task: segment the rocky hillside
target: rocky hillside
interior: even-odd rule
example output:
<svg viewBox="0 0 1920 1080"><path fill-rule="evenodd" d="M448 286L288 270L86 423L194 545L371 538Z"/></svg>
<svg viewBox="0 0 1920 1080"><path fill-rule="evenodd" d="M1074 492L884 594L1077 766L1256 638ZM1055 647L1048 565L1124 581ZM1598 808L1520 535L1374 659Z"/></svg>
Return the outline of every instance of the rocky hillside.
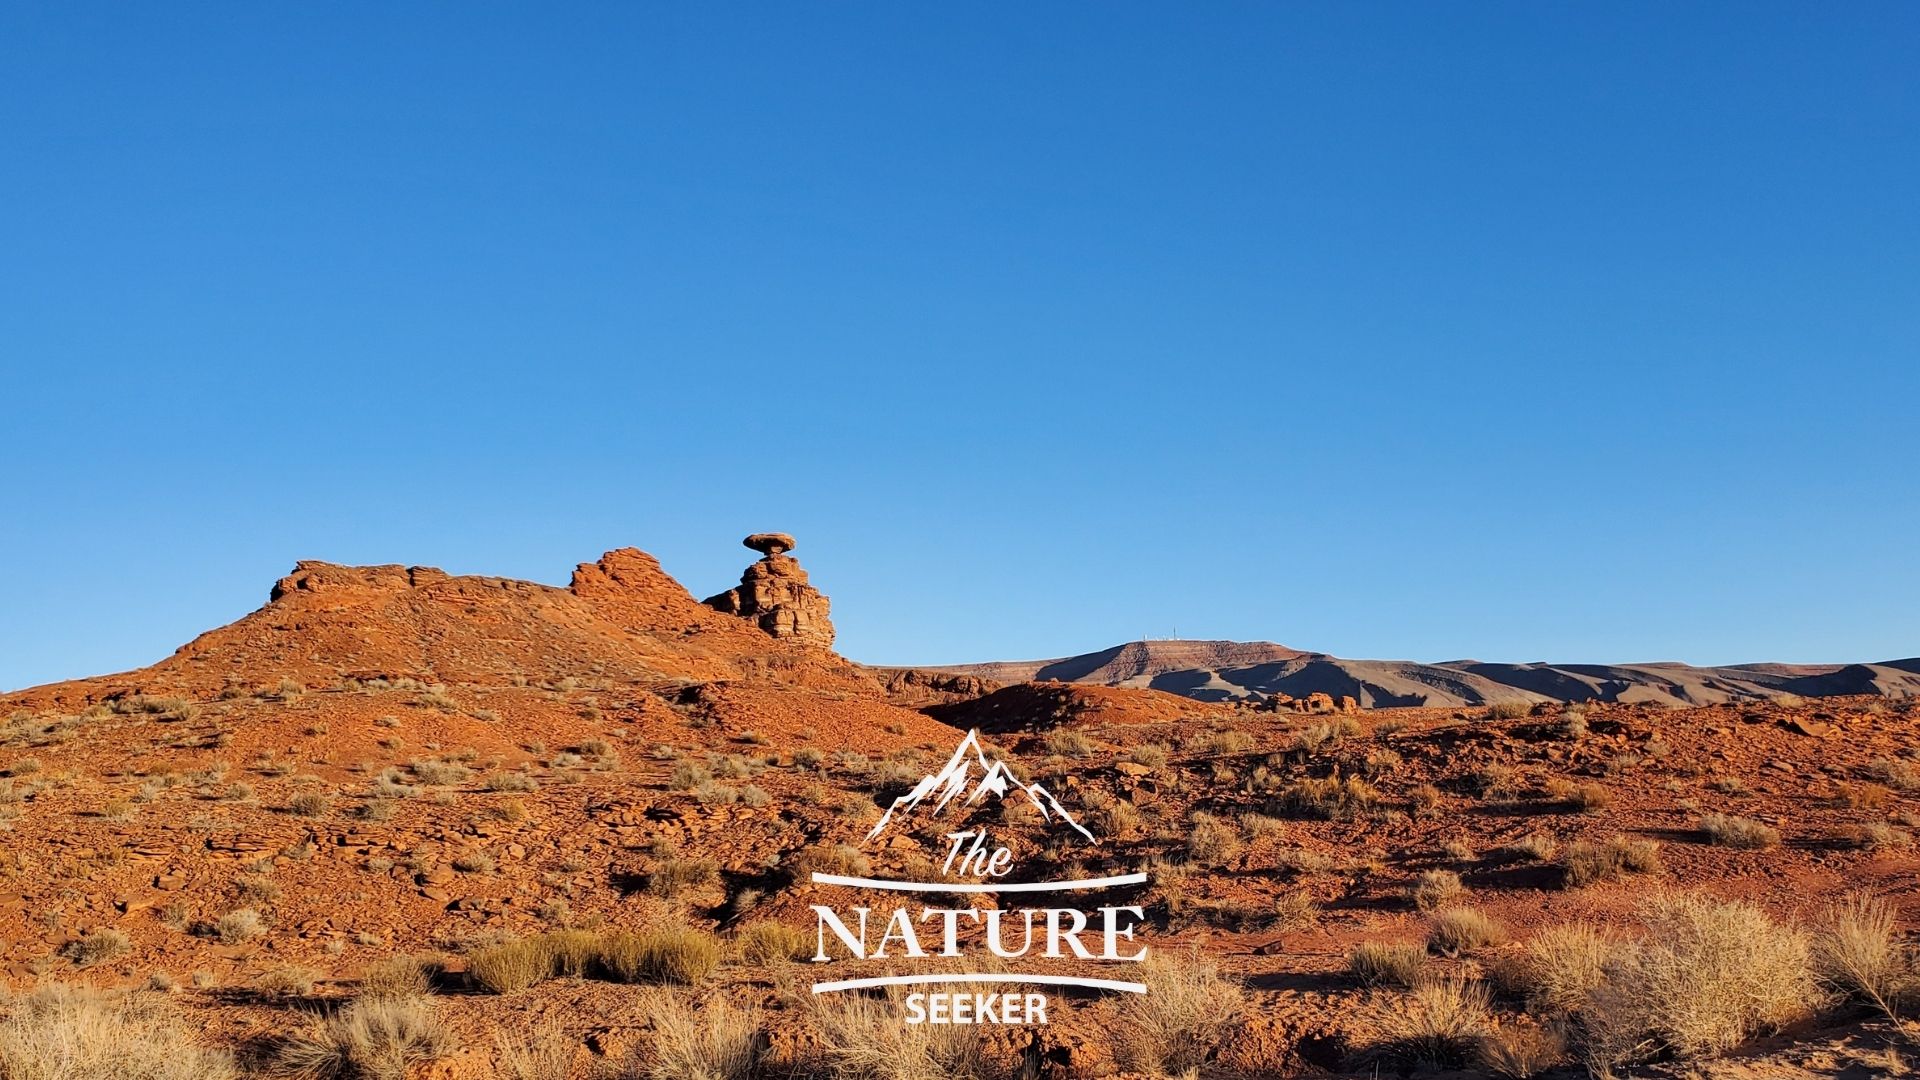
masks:
<svg viewBox="0 0 1920 1080"><path fill-rule="evenodd" d="M1741 700L1846 695L1902 696L1920 694L1920 658L1844 665L1758 664L1704 668L1669 662L1620 665L1486 663L1468 660L1432 664L1409 661L1345 659L1264 642L1198 641L1139 641L1077 656L1049 660L985 663L927 668L922 671L981 677L1002 682L1053 680L1119 687L1156 689L1210 702L1283 694L1300 699L1315 693L1354 697L1363 707L1470 706L1499 702L1594 701L1680 705L1718 704Z"/></svg>

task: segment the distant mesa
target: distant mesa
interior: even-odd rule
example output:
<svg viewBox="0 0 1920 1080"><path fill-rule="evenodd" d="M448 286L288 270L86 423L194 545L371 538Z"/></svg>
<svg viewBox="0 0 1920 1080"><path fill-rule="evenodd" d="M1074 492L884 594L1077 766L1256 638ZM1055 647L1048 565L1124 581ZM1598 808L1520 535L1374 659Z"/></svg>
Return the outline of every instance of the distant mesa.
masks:
<svg viewBox="0 0 1920 1080"><path fill-rule="evenodd" d="M830 604L827 597L809 584L807 574L787 552L797 545L790 534L769 532L749 535L743 541L744 546L763 553L763 557L745 570L739 586L703 601L715 610L749 620L775 638L831 649L835 634L829 615Z"/></svg>
<svg viewBox="0 0 1920 1080"><path fill-rule="evenodd" d="M917 679L964 676L1009 683L1046 680L1093 686L1159 690L1207 702L1254 702L1265 708L1313 712L1386 707L1467 707L1506 703L1597 701L1683 706L1778 698L1870 694L1894 697L1920 694L1920 659L1897 659L1864 664L1754 664L1704 668L1669 662L1626 664L1505 664L1466 660L1440 663L1346 659L1265 642L1146 640L1065 658L1031 661L1004 661L917 669ZM1000 730L1004 720L981 713L994 695L954 707L983 730Z"/></svg>

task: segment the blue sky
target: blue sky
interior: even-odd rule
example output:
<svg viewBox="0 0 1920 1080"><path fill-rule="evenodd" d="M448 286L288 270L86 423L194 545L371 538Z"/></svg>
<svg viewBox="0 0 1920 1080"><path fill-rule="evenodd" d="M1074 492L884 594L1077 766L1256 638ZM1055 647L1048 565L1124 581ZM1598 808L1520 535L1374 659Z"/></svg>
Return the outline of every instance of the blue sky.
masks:
<svg viewBox="0 0 1920 1080"><path fill-rule="evenodd" d="M1920 495L1914 427L1920 373L1920 7L1745 4L827 5L13 5L0 14L0 402L0 688L138 666L255 607L296 559L417 563L563 583L574 563L627 543L649 549L700 596L737 578L747 531L785 529L834 607L844 653L871 662L948 662L1070 654L1148 635L1265 639L1357 657L1582 661L1858 660L1920 654Z"/></svg>

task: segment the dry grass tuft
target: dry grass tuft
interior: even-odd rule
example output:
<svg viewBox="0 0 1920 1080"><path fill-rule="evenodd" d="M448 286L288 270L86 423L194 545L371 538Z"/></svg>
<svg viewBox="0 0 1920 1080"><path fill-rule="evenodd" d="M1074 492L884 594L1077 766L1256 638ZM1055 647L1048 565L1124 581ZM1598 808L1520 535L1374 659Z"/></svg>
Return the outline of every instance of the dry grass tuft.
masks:
<svg viewBox="0 0 1920 1080"><path fill-rule="evenodd" d="M1478 1064L1492 1074L1514 1080L1523 1080L1540 1075L1564 1063L1568 1055L1567 1038L1558 1027L1513 1022L1492 1030L1481 1037L1476 1048Z"/></svg>
<svg viewBox="0 0 1920 1080"><path fill-rule="evenodd" d="M1436 911L1430 920L1429 947L1445 955L1457 956L1465 952L1504 943L1508 937L1505 927L1476 908L1466 907L1454 907Z"/></svg>
<svg viewBox="0 0 1920 1080"><path fill-rule="evenodd" d="M1146 995L1128 995L1119 1003L1115 1057L1123 1066L1153 1075L1177 1076L1194 1073L1211 1061L1240 1028L1248 1008L1245 993L1239 982L1220 975L1216 966L1194 953L1182 955L1154 954L1140 967L1140 980L1149 987Z"/></svg>
<svg viewBox="0 0 1920 1080"><path fill-rule="evenodd" d="M1603 981L1606 962L1616 947L1615 941L1592 924L1574 923L1548 928L1528 941L1522 953L1517 989L1524 993L1531 1008L1552 1015L1572 1014L1584 1008L1591 991Z"/></svg>
<svg viewBox="0 0 1920 1080"><path fill-rule="evenodd" d="M1393 942L1365 941L1356 945L1349 955L1348 970L1368 986L1383 986L1412 987L1423 978L1428 962L1428 953L1424 946L1415 942Z"/></svg>
<svg viewBox="0 0 1920 1080"><path fill-rule="evenodd" d="M805 932L778 922L762 921L749 924L737 931L734 938L735 948L743 961L750 964L771 965L806 959L813 952L814 942Z"/></svg>
<svg viewBox="0 0 1920 1080"><path fill-rule="evenodd" d="M1465 894L1466 890L1458 874L1451 871L1435 869L1424 871L1409 891L1409 897L1419 910L1430 911L1450 904Z"/></svg>
<svg viewBox="0 0 1920 1080"><path fill-rule="evenodd" d="M454 1038L433 1013L430 1002L419 998L384 997L360 999L307 1029L284 1040L276 1060L278 1073L303 1080L403 1080L414 1066L444 1058L457 1047Z"/></svg>
<svg viewBox="0 0 1920 1080"><path fill-rule="evenodd" d="M705 979L720 964L723 949L720 943L712 934L696 929L670 926L639 933L619 933L611 935L602 942L599 959L609 976L623 982L643 982L693 984Z"/></svg>
<svg viewBox="0 0 1920 1080"><path fill-rule="evenodd" d="M1755 820L1713 813L1703 816L1699 822L1699 828L1713 845L1742 849L1766 849L1777 845L1780 841L1780 833L1775 829Z"/></svg>
<svg viewBox="0 0 1920 1080"><path fill-rule="evenodd" d="M1829 908L1813 941L1813 962L1822 980L1838 992L1871 1004L1892 1018L1901 1000L1913 998L1920 987L1920 956L1896 935L1896 910L1889 900L1855 892Z"/></svg>
<svg viewBox="0 0 1920 1080"><path fill-rule="evenodd" d="M903 1024L900 1020L903 991L896 991L885 999L845 995L829 1002L816 1001L811 1009L813 1025L820 1036L818 1059L805 1074L848 1080L988 1080L999 1072L990 1057L979 1025Z"/></svg>
<svg viewBox="0 0 1920 1080"><path fill-rule="evenodd" d="M495 1075L506 1080L568 1080L579 1043L566 1035L564 1031L551 1021L541 1021L530 1027L518 1030L502 1030L495 1033Z"/></svg>
<svg viewBox="0 0 1920 1080"><path fill-rule="evenodd" d="M1562 860L1565 882L1568 887L1580 887L1594 883L1612 880L1632 874L1650 874L1658 871L1660 864L1657 842L1617 835L1599 843L1581 842L1569 846Z"/></svg>
<svg viewBox="0 0 1920 1080"><path fill-rule="evenodd" d="M1483 984L1452 977L1423 980L1405 993L1375 998L1366 1011L1382 1042L1377 1051L1386 1056L1450 1069L1464 1066L1490 1026L1489 995Z"/></svg>
<svg viewBox="0 0 1920 1080"><path fill-rule="evenodd" d="M10 1080L234 1080L239 1076L228 1053L203 1046L195 1033L169 1006L151 996L108 996L84 990L51 985L25 997L6 1001L0 1024L0 1076Z"/></svg>

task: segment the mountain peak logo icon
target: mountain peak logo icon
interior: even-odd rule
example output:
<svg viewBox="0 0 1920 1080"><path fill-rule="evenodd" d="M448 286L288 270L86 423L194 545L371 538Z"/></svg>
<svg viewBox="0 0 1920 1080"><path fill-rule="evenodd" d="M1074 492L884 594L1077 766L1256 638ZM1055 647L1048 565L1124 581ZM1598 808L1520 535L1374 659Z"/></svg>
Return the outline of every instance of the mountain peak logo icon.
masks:
<svg viewBox="0 0 1920 1080"><path fill-rule="evenodd" d="M904 818L931 799L931 813L938 815L957 799L964 806L974 806L990 796L1003 801L1016 791L1025 797L1048 824L1065 823L1091 843L1099 841L1071 815L1045 787L1038 783L1026 784L1019 781L1004 762L989 759L981 748L978 730L970 730L941 769L922 778L905 794L896 798L865 838L872 840L884 831L898 811Z"/></svg>

